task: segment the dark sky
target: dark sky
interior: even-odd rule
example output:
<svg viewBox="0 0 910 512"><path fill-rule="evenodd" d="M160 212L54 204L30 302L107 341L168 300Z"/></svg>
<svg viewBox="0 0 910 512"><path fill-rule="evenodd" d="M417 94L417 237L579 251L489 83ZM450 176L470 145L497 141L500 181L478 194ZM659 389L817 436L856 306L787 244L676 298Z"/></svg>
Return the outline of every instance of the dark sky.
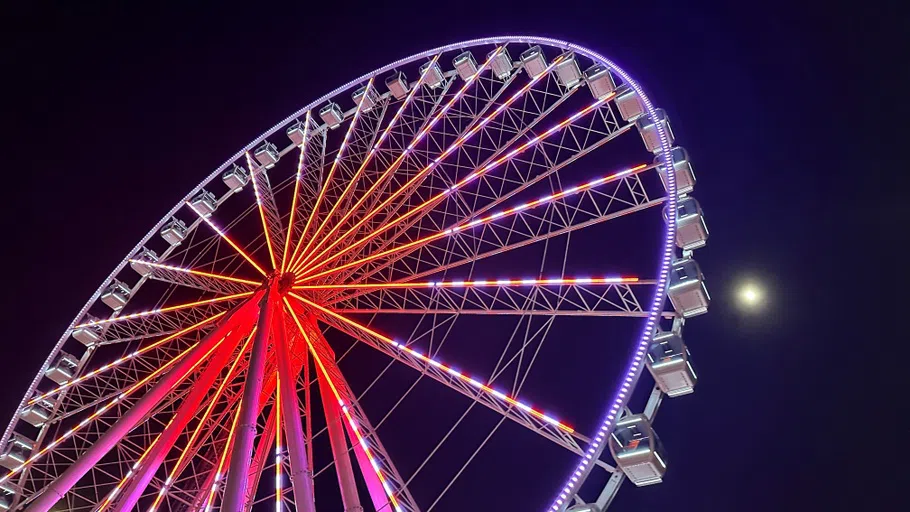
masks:
<svg viewBox="0 0 910 512"><path fill-rule="evenodd" d="M908 429L895 418L906 408L902 361L905 266L907 200L892 177L905 175L906 86L897 82L906 62L908 17L896 8L864 2L848 9L826 3L762 2L750 6L664 1L575 3L564 0L550 3L374 2L361 7L351 2L293 2L298 7L253 5L241 9L217 6L164 10L149 4L130 9L55 7L3 14L3 104L5 198L3 202L4 324L1 416L4 424L51 346L103 277L165 211L229 155L286 115L337 85L389 61L432 46L486 35L525 33L565 38L600 51L633 73L672 118L674 131L693 157L699 179L697 196L705 208L712 238L698 256L715 300L711 313L687 325L687 340L697 348L701 380L696 394L662 410L658 429L674 460L665 484L643 489L624 488L616 505L619 510L892 510L898 502L899 448ZM770 307L759 317L736 312L732 288L744 276L767 283Z"/></svg>

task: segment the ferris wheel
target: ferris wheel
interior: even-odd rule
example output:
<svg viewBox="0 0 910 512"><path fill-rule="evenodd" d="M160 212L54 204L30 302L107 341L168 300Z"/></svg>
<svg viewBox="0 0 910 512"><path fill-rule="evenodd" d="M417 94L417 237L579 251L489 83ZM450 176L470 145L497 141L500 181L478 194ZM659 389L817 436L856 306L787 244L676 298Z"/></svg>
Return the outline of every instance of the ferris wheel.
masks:
<svg viewBox="0 0 910 512"><path fill-rule="evenodd" d="M130 511L371 510L383 511L458 510L481 503L515 510L600 511L608 507L624 479L640 486L661 482L667 469L667 455L652 426L662 399L692 393L697 378L681 331L687 319L706 312L710 299L692 253L709 237L699 205L691 195L696 180L686 151L676 145L668 119L626 72L591 50L567 42L540 37L506 36L467 41L422 52L361 76L307 105L247 145L194 188L153 227L100 285L50 352L0 440L0 510Z"/></svg>

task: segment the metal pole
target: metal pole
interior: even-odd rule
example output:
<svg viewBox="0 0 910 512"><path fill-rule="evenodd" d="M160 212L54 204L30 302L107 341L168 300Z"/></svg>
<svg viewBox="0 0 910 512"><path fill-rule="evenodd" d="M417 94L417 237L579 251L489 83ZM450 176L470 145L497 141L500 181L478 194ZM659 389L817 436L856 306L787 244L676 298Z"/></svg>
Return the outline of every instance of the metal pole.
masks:
<svg viewBox="0 0 910 512"><path fill-rule="evenodd" d="M177 385L189 375L199 361L213 346L217 345L237 322L252 311L251 308L256 302L250 301L236 308L234 313L218 324L212 332L206 336L192 352L161 377L157 384L129 409L101 437L43 491L27 508L25 512L47 512L132 429Z"/></svg>
<svg viewBox="0 0 910 512"><path fill-rule="evenodd" d="M233 329L227 340L219 347L203 372L195 381L191 390L178 409L171 421L158 437L154 447L146 457L144 462L133 475L131 482L124 492L120 494L120 499L112 509L115 512L131 511L135 506L178 437L189 422L194 416L219 375L230 360L238 341L246 334L246 329Z"/></svg>
<svg viewBox="0 0 910 512"><path fill-rule="evenodd" d="M279 377L279 388L282 398L280 412L284 419L290 466L290 478L292 483L296 505L301 512L315 512L315 505L313 489L313 474L307 460L307 449L302 426L296 387L296 374L292 372L290 357L288 351L285 318L283 308L278 307L274 316L275 326L273 331L275 338L276 355Z"/></svg>
<svg viewBox="0 0 910 512"><path fill-rule="evenodd" d="M250 466L254 439L256 435L260 395L262 387L273 308L275 286L273 282L259 304L259 316L243 393L240 414L230 462L221 510L225 512L242 512L247 484L247 475Z"/></svg>
<svg viewBox="0 0 910 512"><path fill-rule="evenodd" d="M360 502L353 473L352 465L348 453L344 432L342 412L325 378L319 376L320 395L324 406L328 431L345 512L362 512L363 508Z"/></svg>

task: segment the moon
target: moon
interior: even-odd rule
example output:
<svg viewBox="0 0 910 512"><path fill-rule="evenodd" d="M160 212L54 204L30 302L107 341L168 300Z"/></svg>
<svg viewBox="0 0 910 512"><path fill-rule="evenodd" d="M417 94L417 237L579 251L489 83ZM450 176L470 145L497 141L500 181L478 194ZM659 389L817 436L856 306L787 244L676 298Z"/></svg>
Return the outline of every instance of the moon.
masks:
<svg viewBox="0 0 910 512"><path fill-rule="evenodd" d="M749 310L757 310L765 303L765 295L764 291L760 285L754 282L747 282L740 285L737 295L739 303L742 309Z"/></svg>

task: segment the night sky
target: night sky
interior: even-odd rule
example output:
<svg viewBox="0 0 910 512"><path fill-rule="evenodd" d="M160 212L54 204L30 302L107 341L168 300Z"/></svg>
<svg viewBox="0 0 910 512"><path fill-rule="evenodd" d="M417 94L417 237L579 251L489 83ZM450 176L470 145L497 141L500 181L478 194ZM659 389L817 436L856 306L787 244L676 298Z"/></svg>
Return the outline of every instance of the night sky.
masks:
<svg viewBox="0 0 910 512"><path fill-rule="evenodd" d="M907 202L892 177L905 174L906 100L897 96L899 69L906 67L907 14L866 1L849 11L830 4L821 9L763 2L750 7L679 2L574 3L564 0L510 5L494 2L369 3L323 2L316 8L251 5L242 10L215 5L184 10L47 8L3 15L5 201L4 212L3 387L0 415L4 425L50 348L97 285L146 231L199 180L258 134L321 94L371 69L432 46L482 36L525 33L568 39L605 54L638 78L657 105L669 111L677 138L691 154L699 180L696 192L712 232L708 247L697 253L713 297L712 311L685 326L701 374L697 393L661 408L657 428L673 460L664 484L638 489L626 484L615 503L616 510L896 510L900 470L907 473L897 454L909 429L896 418L906 408L903 323ZM739 312L734 301L736 284L747 277L766 284L769 306L758 315Z"/></svg>

